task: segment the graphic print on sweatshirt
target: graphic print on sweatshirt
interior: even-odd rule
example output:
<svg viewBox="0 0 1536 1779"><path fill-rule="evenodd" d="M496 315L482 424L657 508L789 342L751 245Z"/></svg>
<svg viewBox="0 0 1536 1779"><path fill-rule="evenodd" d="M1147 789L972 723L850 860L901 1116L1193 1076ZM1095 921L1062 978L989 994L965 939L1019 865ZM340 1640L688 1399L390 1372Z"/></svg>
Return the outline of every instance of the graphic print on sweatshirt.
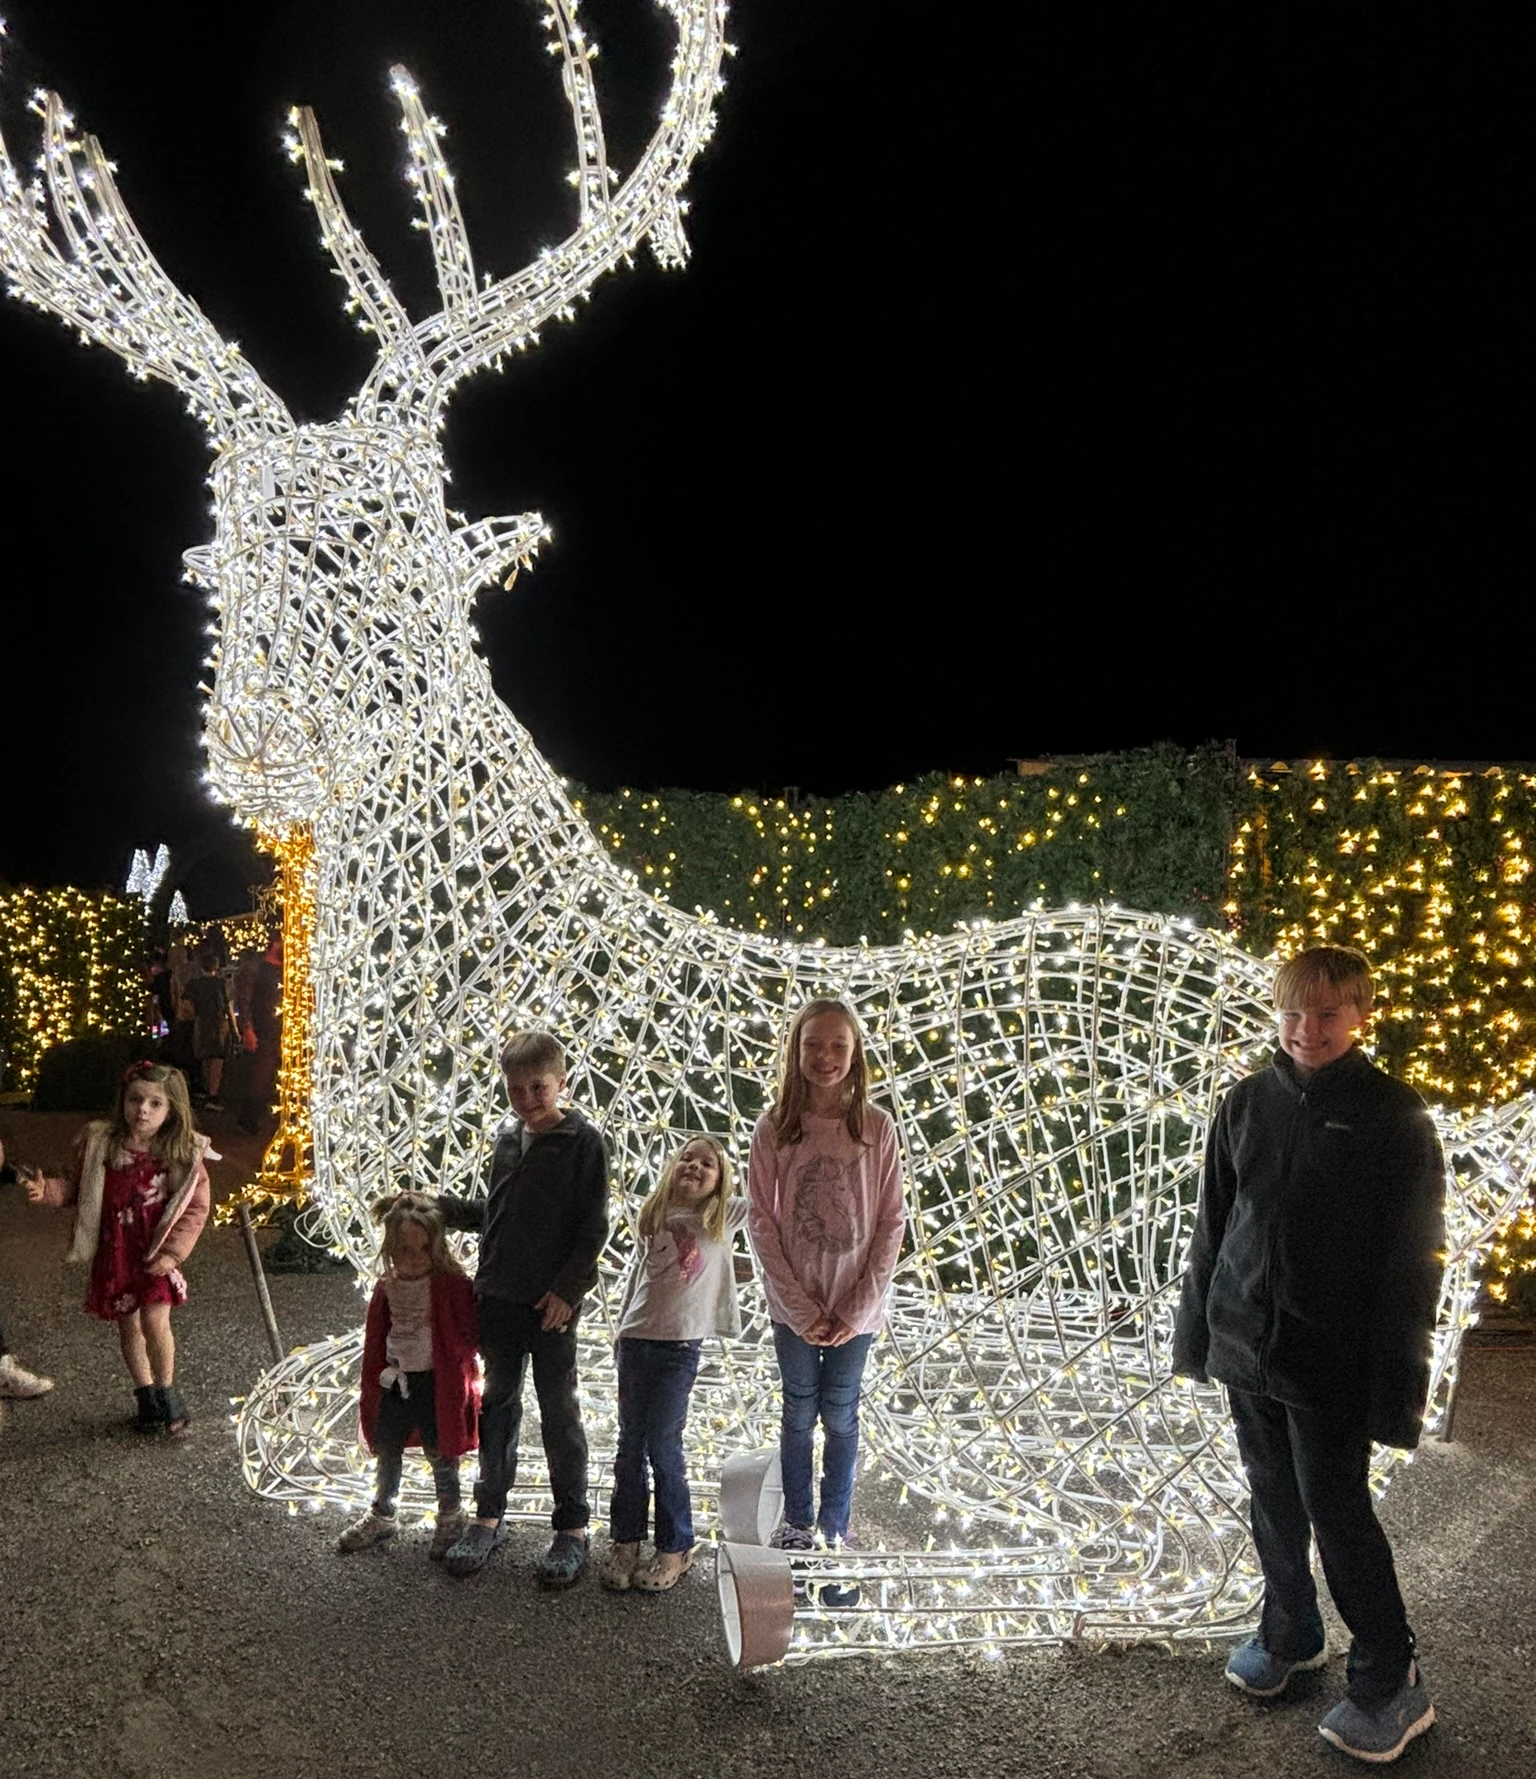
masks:
<svg viewBox="0 0 1536 1779"><path fill-rule="evenodd" d="M692 1283L703 1269L704 1259L699 1243L694 1234L685 1225L673 1225L670 1230L674 1240L679 1274L685 1283Z"/></svg>
<svg viewBox="0 0 1536 1779"><path fill-rule="evenodd" d="M860 1236L856 1224L856 1199L852 1181L845 1185L845 1177L857 1165L823 1154L810 1157L794 1176L793 1214L797 1243L806 1248L841 1254L855 1250Z"/></svg>

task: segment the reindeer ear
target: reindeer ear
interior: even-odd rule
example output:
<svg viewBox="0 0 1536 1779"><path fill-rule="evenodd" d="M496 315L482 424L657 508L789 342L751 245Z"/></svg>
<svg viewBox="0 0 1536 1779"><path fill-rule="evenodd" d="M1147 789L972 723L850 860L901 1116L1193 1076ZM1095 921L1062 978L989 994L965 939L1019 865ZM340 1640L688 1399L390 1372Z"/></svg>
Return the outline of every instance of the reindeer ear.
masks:
<svg viewBox="0 0 1536 1779"><path fill-rule="evenodd" d="M506 518L492 518L461 526L452 533L454 576L457 587L466 599L488 581L502 581L509 569L513 575L520 569L530 567L538 547L551 538L551 531L537 512Z"/></svg>

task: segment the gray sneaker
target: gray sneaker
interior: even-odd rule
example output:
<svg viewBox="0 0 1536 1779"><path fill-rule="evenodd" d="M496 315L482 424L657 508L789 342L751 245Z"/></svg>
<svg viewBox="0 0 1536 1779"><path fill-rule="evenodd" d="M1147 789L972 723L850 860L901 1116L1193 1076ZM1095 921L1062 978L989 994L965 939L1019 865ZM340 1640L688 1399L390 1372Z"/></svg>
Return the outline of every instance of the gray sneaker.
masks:
<svg viewBox="0 0 1536 1779"><path fill-rule="evenodd" d="M397 1521L393 1515L382 1515L371 1509L368 1513L345 1529L338 1539L336 1547L339 1554L350 1554L387 1541L395 1535Z"/></svg>
<svg viewBox="0 0 1536 1779"><path fill-rule="evenodd" d="M1320 1735L1341 1751L1367 1763L1384 1764L1397 1760L1411 1740L1429 1730L1436 1717L1416 1661L1411 1664L1406 1682L1390 1700L1374 1710L1367 1710L1348 1697L1329 1711L1319 1726Z"/></svg>
<svg viewBox="0 0 1536 1779"><path fill-rule="evenodd" d="M12 1353L0 1354L0 1398L17 1399L29 1399L41 1396L55 1388L51 1378L32 1373L18 1362Z"/></svg>
<svg viewBox="0 0 1536 1779"><path fill-rule="evenodd" d="M815 1546L815 1528L811 1526L801 1526L785 1521L780 1523L769 1539L769 1548L794 1553L804 1553L812 1551Z"/></svg>
<svg viewBox="0 0 1536 1779"><path fill-rule="evenodd" d="M1226 1665L1225 1676L1230 1683L1250 1696L1262 1698L1275 1697L1284 1691L1294 1673L1322 1668L1329 1658L1325 1640L1315 1654L1299 1659L1282 1658L1271 1653L1258 1636L1254 1636L1234 1650Z"/></svg>

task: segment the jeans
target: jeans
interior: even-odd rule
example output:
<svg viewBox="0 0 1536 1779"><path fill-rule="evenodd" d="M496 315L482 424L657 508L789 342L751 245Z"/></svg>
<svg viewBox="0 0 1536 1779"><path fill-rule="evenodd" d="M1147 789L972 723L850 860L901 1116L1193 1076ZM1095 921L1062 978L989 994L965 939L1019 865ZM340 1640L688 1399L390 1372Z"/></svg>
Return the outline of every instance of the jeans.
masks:
<svg viewBox="0 0 1536 1779"><path fill-rule="evenodd" d="M858 1409L863 1369L874 1335L858 1334L838 1348L808 1344L787 1325L774 1322L773 1335L782 1379L783 1399L780 1448L785 1521L798 1526L818 1525L828 1541L847 1537L859 1437ZM813 1509L812 1466L814 1428L819 1418L824 1432L820 1513Z"/></svg>
<svg viewBox="0 0 1536 1779"><path fill-rule="evenodd" d="M382 1394L374 1437L377 1467L374 1508L380 1515L393 1515L402 1474L404 1448L413 1437L418 1438L432 1469L439 1511L450 1511L460 1506L459 1459L442 1456L437 1450L434 1373L428 1371L407 1373L410 1396L402 1397L397 1382Z"/></svg>
<svg viewBox="0 0 1536 1779"><path fill-rule="evenodd" d="M610 1514L610 1538L616 1543L639 1543L646 1535L650 1490L647 1467L655 1487L655 1549L659 1554L690 1551L694 1541L690 1499L682 1443L690 1393L700 1362L701 1341L661 1341L625 1337L618 1342L619 1431Z"/></svg>
<svg viewBox="0 0 1536 1779"><path fill-rule="evenodd" d="M516 1474L524 1377L530 1357L554 1505L552 1520L555 1531L578 1531L589 1524L588 1449L576 1392L576 1314L562 1332L541 1329L542 1314L531 1307L487 1296L477 1298L479 1343L485 1371L480 1421L480 1476L475 1490L476 1514L483 1519L501 1519Z"/></svg>
<svg viewBox="0 0 1536 1779"><path fill-rule="evenodd" d="M1363 1419L1286 1405L1268 1397L1230 1388L1228 1393L1241 1455L1252 1493L1251 1525L1266 1585L1259 1633L1267 1650L1282 1659L1301 1659L1321 1647L1323 1630L1310 1563L1310 1543L1314 1536L1330 1593L1353 1638L1348 1664L1347 1693L1362 1709L1377 1709L1405 1684L1415 1648L1387 1539L1376 1517L1368 1484L1370 1442Z"/></svg>

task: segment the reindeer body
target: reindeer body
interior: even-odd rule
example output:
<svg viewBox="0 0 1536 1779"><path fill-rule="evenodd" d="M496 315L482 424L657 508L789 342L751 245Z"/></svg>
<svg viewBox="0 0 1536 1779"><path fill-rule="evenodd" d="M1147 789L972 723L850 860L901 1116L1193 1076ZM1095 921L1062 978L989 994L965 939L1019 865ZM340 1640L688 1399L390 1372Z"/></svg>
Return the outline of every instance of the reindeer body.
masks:
<svg viewBox="0 0 1536 1779"><path fill-rule="evenodd" d="M1257 1594L1239 1511L1243 1484L1217 1400L1166 1379L1168 1325L1212 1110L1269 1043L1268 969L1188 924L1104 909L1049 911L891 948L823 949L750 936L657 903L607 855L491 685L468 616L477 590L528 563L546 532L538 514L471 524L446 509L438 422L456 379L529 341L646 237L668 264L682 258L680 186L711 125L724 13L712 0L661 0L679 28L673 83L656 137L625 182L607 169L586 41L566 0L548 11L576 127L579 223L571 239L512 278L480 288L432 122L403 72L394 81L444 302L439 315L412 324L342 210L312 117L296 113L292 146L353 307L381 342L376 367L341 421L304 427L161 272L120 204L107 162L52 98L44 99L44 184L24 187L0 144L0 258L20 292L191 396L214 437L215 539L187 556L218 617L206 735L211 785L235 811L266 829L311 828L315 861L314 1197L330 1240L368 1275L378 1258L363 1206L396 1184L475 1190L494 1140L494 1056L512 1025L544 1024L569 1043L574 1098L605 1126L620 1190L633 1207L685 1130L717 1131L739 1157L770 1093L786 1016L809 993L845 995L866 1029L878 1096L896 1117L908 1163L912 1233L870 1392L867 1435L885 1470L953 1516L982 1524L991 1554L935 1566L919 1551L879 1574L941 1639L966 1641L977 1601L992 1613L991 1638L1214 1633L1252 1622ZM307 1350L263 1379L241 1417L248 1472L263 1493L358 1501L367 1485L349 1436L359 1341L354 1333ZM1442 1405L1453 1377L1477 1243L1522 1190L1535 1146L1529 1102L1446 1132L1463 1165L1434 1385ZM772 1439L776 1390L760 1304L742 1342L705 1367L693 1421L697 1461ZM611 1434L611 1373L599 1314L583 1364L596 1445ZM604 1269L609 1286L631 1243L623 1217ZM882 1648L903 1640L886 1614L860 1633ZM532 1512L541 1483L535 1457L519 1501ZM849 1641L809 1631L798 1653ZM713 1506L708 1469L695 1462L702 1508Z"/></svg>

